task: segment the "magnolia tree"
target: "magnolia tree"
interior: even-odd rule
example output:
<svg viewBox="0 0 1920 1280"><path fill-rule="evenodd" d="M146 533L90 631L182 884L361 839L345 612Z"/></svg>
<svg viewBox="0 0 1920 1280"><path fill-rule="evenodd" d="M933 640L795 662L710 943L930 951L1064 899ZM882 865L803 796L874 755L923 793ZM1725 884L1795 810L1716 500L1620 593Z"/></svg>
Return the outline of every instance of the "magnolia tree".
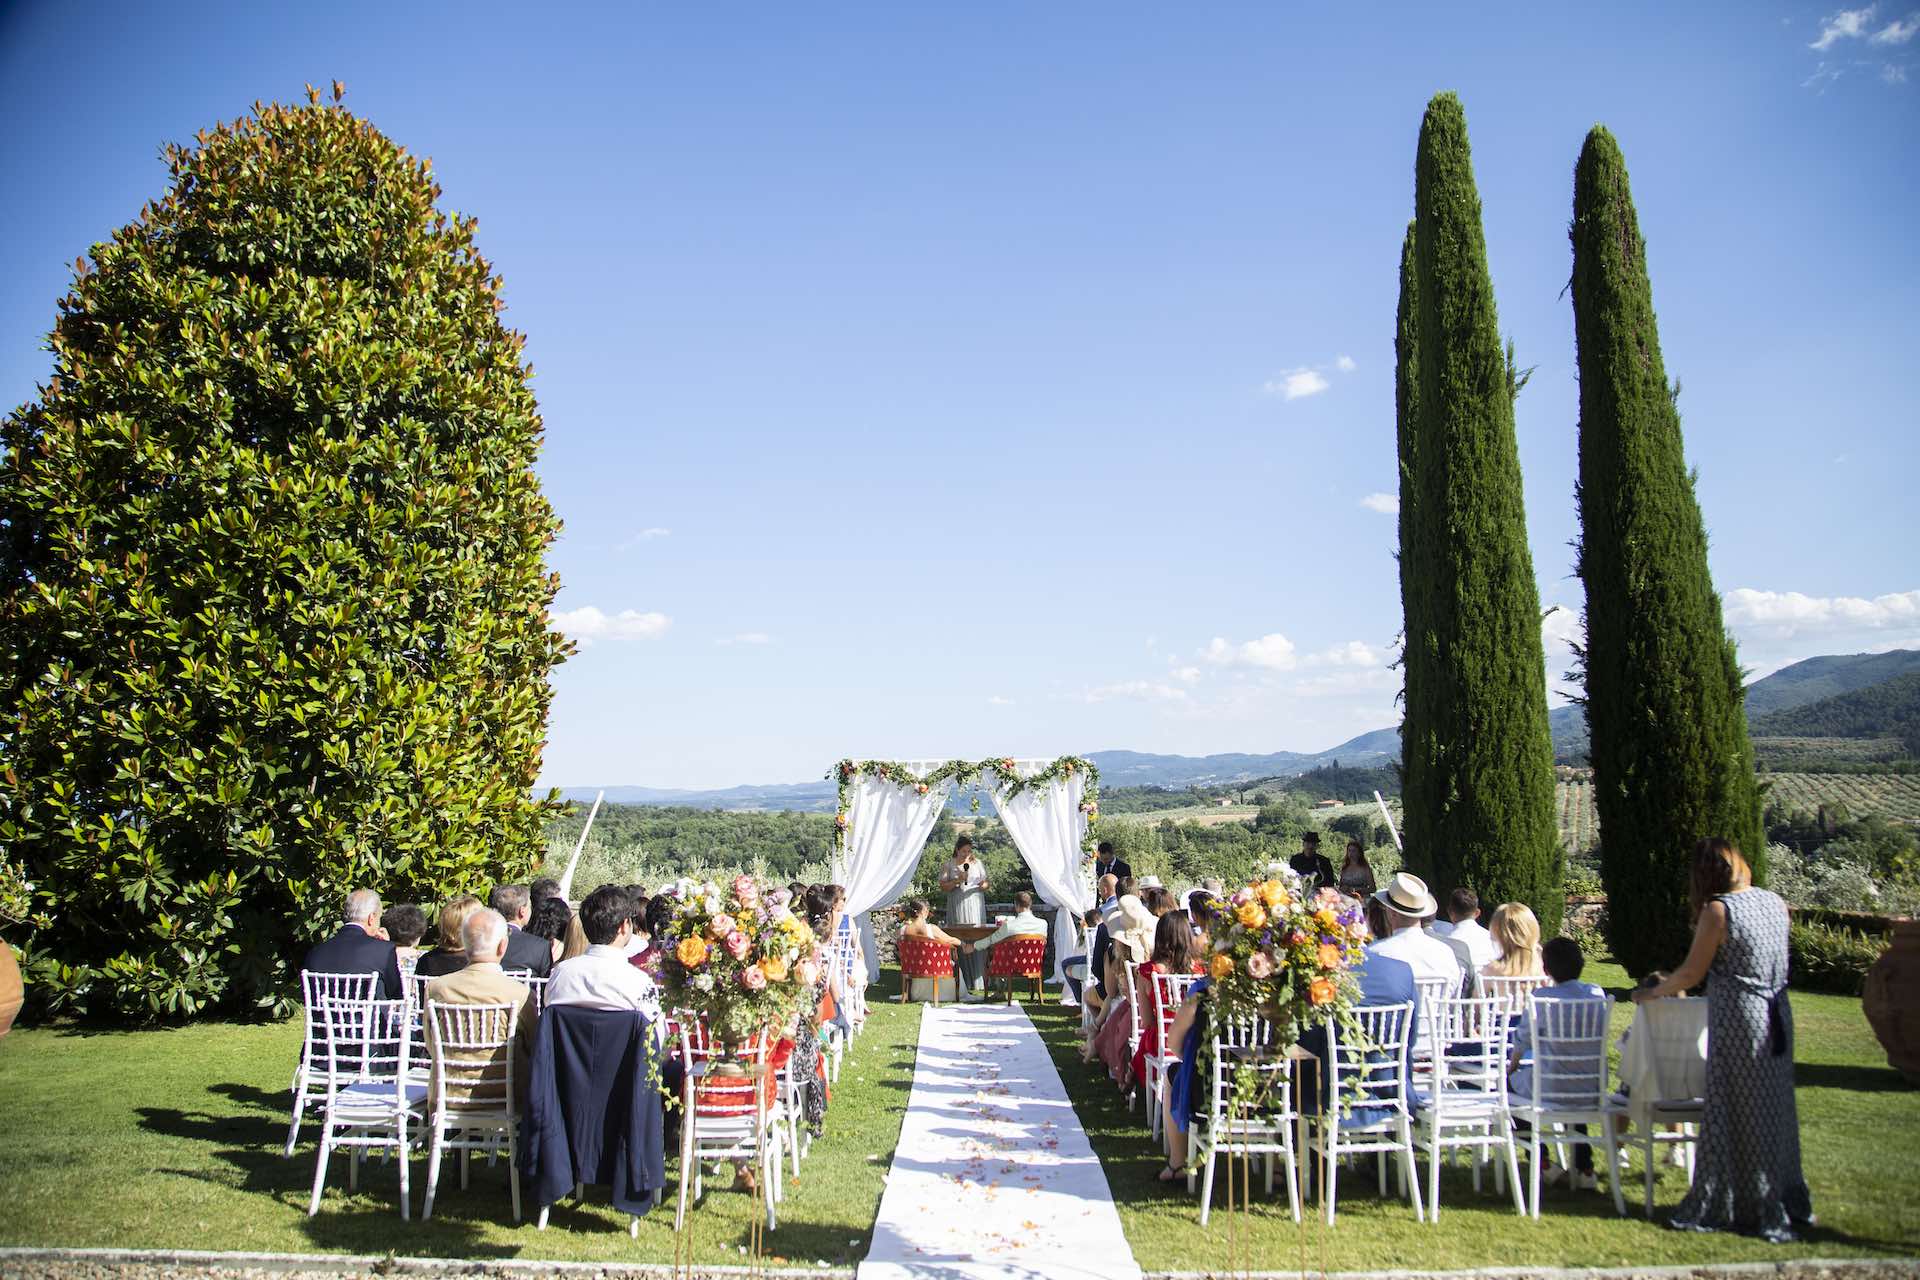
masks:
<svg viewBox="0 0 1920 1280"><path fill-rule="evenodd" d="M0 469L0 840L34 885L23 942L32 997L44 1008L142 1015L273 1007L286 997L298 951L332 924L350 886L421 900L523 874L534 859L550 803L532 797L549 706L548 673L567 651L545 618L558 583L542 559L559 526L532 470L543 432L518 334L503 326L501 282L475 247L473 220L440 212L431 168L338 105L269 106L166 151L169 188L77 266L49 339L55 369L36 399L4 419Z"/></svg>

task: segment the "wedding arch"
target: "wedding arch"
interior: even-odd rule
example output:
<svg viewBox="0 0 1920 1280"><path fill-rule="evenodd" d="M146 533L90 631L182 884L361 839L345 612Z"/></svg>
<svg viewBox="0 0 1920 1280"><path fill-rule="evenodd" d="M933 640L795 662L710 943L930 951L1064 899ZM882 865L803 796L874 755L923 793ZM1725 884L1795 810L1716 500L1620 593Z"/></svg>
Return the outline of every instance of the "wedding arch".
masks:
<svg viewBox="0 0 1920 1280"><path fill-rule="evenodd" d="M833 881L847 888L847 909L858 920L871 981L879 977L879 955L870 913L896 904L911 884L927 839L955 791L972 786L987 790L1008 833L1031 872L1040 898L1054 909L1055 982L1064 981L1060 963L1074 952L1074 918L1092 906L1093 889L1084 854L1088 831L1098 816L1098 770L1088 759L1066 755L1051 761L1005 757L985 760L841 760L831 772L839 787L832 872Z"/></svg>

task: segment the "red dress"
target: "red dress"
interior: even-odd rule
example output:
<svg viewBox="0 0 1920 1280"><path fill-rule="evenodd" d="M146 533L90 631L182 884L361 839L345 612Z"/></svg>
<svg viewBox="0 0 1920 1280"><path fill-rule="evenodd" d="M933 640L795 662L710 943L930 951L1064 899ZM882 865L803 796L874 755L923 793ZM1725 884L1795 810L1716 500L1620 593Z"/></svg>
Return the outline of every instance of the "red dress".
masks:
<svg viewBox="0 0 1920 1280"><path fill-rule="evenodd" d="M1142 1037L1131 1062L1132 1078L1145 1082L1145 1061L1147 1056L1158 1052L1161 1017L1158 988L1152 981L1152 974L1169 972L1163 965L1148 963L1136 967L1135 981L1142 1003ZM1190 971L1196 975L1203 971L1197 962Z"/></svg>

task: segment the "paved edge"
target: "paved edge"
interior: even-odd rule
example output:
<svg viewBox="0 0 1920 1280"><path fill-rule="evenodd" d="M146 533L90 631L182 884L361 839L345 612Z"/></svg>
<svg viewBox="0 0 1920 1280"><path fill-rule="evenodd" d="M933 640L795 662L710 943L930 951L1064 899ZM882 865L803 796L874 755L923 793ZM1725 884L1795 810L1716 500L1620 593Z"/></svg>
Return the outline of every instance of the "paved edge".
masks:
<svg viewBox="0 0 1920 1280"><path fill-rule="evenodd" d="M390 1274L518 1275L539 1272L649 1276L685 1275L668 1264L511 1259L479 1261L447 1258L94 1248L0 1247L0 1275L10 1274L9 1264L83 1264L267 1271ZM1323 1280L1679 1280L1686 1278L1778 1276L1785 1280L1831 1276L1846 1280L1868 1280L1873 1277L1920 1277L1920 1259L1896 1257L1857 1259L1797 1259L1768 1262L1657 1265L1600 1268L1502 1267L1444 1271L1363 1271L1327 1273ZM701 1265L694 1276L830 1277L849 1280L855 1273L852 1267L765 1267L756 1271L741 1265ZM1301 1272L1262 1271L1246 1273L1183 1271L1148 1271L1144 1280L1207 1280L1227 1274L1261 1280L1297 1277Z"/></svg>

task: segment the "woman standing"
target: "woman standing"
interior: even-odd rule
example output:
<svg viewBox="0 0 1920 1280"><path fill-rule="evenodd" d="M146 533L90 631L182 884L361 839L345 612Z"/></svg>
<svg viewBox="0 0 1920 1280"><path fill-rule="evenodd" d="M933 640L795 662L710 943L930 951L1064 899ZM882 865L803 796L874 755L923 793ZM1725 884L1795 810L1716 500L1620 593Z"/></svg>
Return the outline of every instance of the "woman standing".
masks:
<svg viewBox="0 0 1920 1280"><path fill-rule="evenodd" d="M1338 881L1341 892L1363 899L1371 897L1378 889L1374 872L1359 841L1351 839L1347 842Z"/></svg>
<svg viewBox="0 0 1920 1280"><path fill-rule="evenodd" d="M953 858L944 868L939 881L941 889L947 893L946 923L956 925L982 925L986 923L986 890L991 887L984 866L976 859L971 838L962 834L956 841ZM956 970L963 1000L976 999L984 958L976 952L956 958Z"/></svg>
<svg viewBox="0 0 1920 1280"><path fill-rule="evenodd" d="M1684 964L1663 982L1634 991L1634 1002L1676 995L1707 982L1709 1032L1704 1121L1693 1187L1670 1221L1675 1228L1700 1231L1735 1230L1783 1243L1797 1239L1796 1229L1814 1223L1809 1191L1802 1174L1793 1072L1793 1021L1787 996L1789 913L1778 895L1751 886L1751 870L1738 849L1726 839L1709 838L1695 845L1690 876L1690 904L1695 917L1694 940Z"/></svg>

